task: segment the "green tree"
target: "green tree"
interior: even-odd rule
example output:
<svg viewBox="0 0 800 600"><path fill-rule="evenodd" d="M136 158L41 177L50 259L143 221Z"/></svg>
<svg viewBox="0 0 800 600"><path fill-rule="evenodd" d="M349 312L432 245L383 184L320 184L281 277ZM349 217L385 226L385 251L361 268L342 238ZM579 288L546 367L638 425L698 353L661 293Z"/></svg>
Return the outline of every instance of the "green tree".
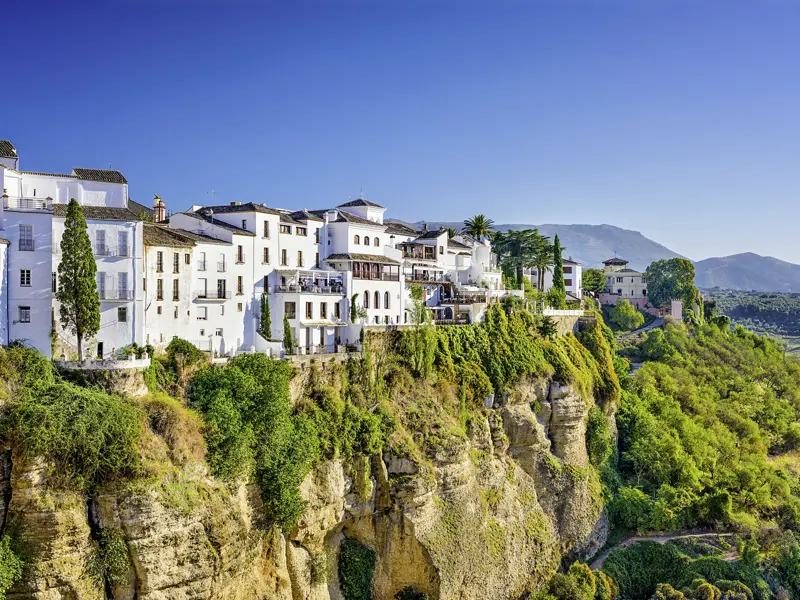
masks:
<svg viewBox="0 0 800 600"><path fill-rule="evenodd" d="M12 550L10 546L10 540L8 536L5 536L0 539L0 600L6 599L5 592L17 581L22 577L23 563Z"/></svg>
<svg viewBox="0 0 800 600"><path fill-rule="evenodd" d="M350 302L350 322L355 323L358 317L358 304L357 306L358 293L354 293L351 297Z"/></svg>
<svg viewBox="0 0 800 600"><path fill-rule="evenodd" d="M404 337L408 346L406 354L412 363L411 368L416 375L426 378L430 375L433 365L436 343L435 329L432 324L431 312L425 303L423 286L413 285L410 291L412 301L411 308L406 309L409 314L410 321L413 326L408 335Z"/></svg>
<svg viewBox="0 0 800 600"><path fill-rule="evenodd" d="M260 326L259 330L262 336L267 340L271 339L272 333L272 329L270 308L268 294L266 293L261 295L261 303L260 307L261 311Z"/></svg>
<svg viewBox="0 0 800 600"><path fill-rule="evenodd" d="M543 292L545 273L550 270L553 264L553 247L548 237L538 234L538 229L534 230L537 235L533 250L533 261L537 271L537 288Z"/></svg>
<svg viewBox="0 0 800 600"><path fill-rule="evenodd" d="M494 221L481 214L479 214L468 219L463 222L464 226L462 232L474 238L479 240L483 237L491 235L493 224L494 226Z"/></svg>
<svg viewBox="0 0 800 600"><path fill-rule="evenodd" d="M524 278L524 269L534 267L534 251L537 241L538 232L534 230L512 230L505 232L497 232L493 238L493 246L506 273L510 277L513 272L518 289L522 289Z"/></svg>
<svg viewBox="0 0 800 600"><path fill-rule="evenodd" d="M294 339L288 317L288 314L284 313L283 326L284 330L283 337L283 341L284 351L288 354L292 354L294 350L296 344Z"/></svg>
<svg viewBox="0 0 800 600"><path fill-rule="evenodd" d="M62 258L58 268L58 289L55 296L60 304L60 323L77 337L78 359L83 361L83 340L97 334L100 326L100 304L96 280L97 269L82 209L76 200L72 199L68 206L65 222L65 228L60 245Z"/></svg>
<svg viewBox="0 0 800 600"><path fill-rule="evenodd" d="M448 235L448 239L452 239L458 235L458 232L456 228L448 227L450 228L445 228L445 232L446 231Z"/></svg>
<svg viewBox="0 0 800 600"><path fill-rule="evenodd" d="M599 293L603 291L605 284L605 273L600 269L590 268L583 271L582 280L583 292L590 292Z"/></svg>
<svg viewBox="0 0 800 600"><path fill-rule="evenodd" d="M653 262L646 270L648 297L653 306L660 306L675 299L681 300L685 310L691 310L692 304L698 297L698 291L694 284L695 271L694 266L689 260L681 258L673 258Z"/></svg>
<svg viewBox="0 0 800 600"><path fill-rule="evenodd" d="M618 299L616 305L611 309L609 321L620 329L625 331L637 329L643 325L645 320L644 315L633 306L628 300Z"/></svg>
<svg viewBox="0 0 800 600"><path fill-rule="evenodd" d="M554 290L553 299L555 302L554 308L562 308L566 307L566 292L563 274L563 268L562 255L563 249L561 245L557 234L554 239L553 248L553 278L552 290Z"/></svg>

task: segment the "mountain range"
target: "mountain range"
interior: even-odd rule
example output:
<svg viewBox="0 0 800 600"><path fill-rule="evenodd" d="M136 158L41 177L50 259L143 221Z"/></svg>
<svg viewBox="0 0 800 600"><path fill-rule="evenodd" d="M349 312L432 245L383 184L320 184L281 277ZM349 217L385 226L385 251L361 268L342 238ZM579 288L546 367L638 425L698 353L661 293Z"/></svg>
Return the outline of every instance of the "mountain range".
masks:
<svg viewBox="0 0 800 600"><path fill-rule="evenodd" d="M561 244L565 249L564 256L583 263L585 267L602 267L602 262L615 255L630 261L630 269L643 270L653 261L667 258L682 257L682 255L638 232L606 224L598 225L575 224L571 225L545 224L541 225L523 224L495 224L494 229L501 231L538 228L541 233L551 238L557 234ZM725 289L800 293L800 265L753 253L743 253L724 257L714 257L695 262L696 286L703 288L717 287ZM462 228L463 222L418 222L413 224L419 228L426 224L430 230L440 227Z"/></svg>

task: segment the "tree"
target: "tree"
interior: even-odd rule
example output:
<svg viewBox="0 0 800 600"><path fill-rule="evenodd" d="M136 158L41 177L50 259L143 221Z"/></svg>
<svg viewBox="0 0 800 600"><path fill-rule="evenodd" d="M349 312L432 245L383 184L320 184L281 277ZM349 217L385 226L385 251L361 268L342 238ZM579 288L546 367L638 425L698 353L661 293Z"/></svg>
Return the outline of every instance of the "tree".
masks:
<svg viewBox="0 0 800 600"><path fill-rule="evenodd" d="M261 296L261 303L260 310L261 308L260 328L259 330L261 334L265 339L270 340L272 335L271 315L268 296L267 292Z"/></svg>
<svg viewBox="0 0 800 600"><path fill-rule="evenodd" d="M295 340L294 340L291 327L289 323L288 314L285 313L284 316L283 325L284 329L283 340L284 351L288 354L292 354L294 350L295 346Z"/></svg>
<svg viewBox="0 0 800 600"><path fill-rule="evenodd" d="M656 261L650 264L645 273L647 281L648 298L654 306L660 306L673 300L678 299L682 301L685 310L690 310L698 295L698 291L694 284L695 271L694 266L689 260L681 258L673 258Z"/></svg>
<svg viewBox="0 0 800 600"><path fill-rule="evenodd" d="M462 228L462 232L478 240L491 234L491 231L494 224L494 221L481 214L472 217L464 221L464 227Z"/></svg>
<svg viewBox="0 0 800 600"><path fill-rule="evenodd" d="M557 234L554 239L553 248L553 279L552 290L554 290L553 297L557 306L553 308L564 308L566 305L566 292L563 274L562 250Z"/></svg>
<svg viewBox="0 0 800 600"><path fill-rule="evenodd" d="M411 300L411 308L407 308L411 323L413 327L405 339L409 345L407 353L410 359L412 371L419 377L426 378L430 375L433 365L436 344L435 331L432 323L431 312L426 304L424 296L424 288L420 285L413 285L410 290Z"/></svg>
<svg viewBox="0 0 800 600"><path fill-rule="evenodd" d="M628 300L618 299L616 305L611 309L609 320L621 330L632 330L637 329L644 324L644 315L633 306Z"/></svg>
<svg viewBox="0 0 800 600"><path fill-rule="evenodd" d="M605 286L605 273L600 269L590 268L583 271L582 280L582 287L584 292L591 292L598 293L602 292Z"/></svg>
<svg viewBox="0 0 800 600"><path fill-rule="evenodd" d="M535 242L535 236L539 234L533 230L512 230L505 232L497 232L493 238L493 245L503 267L510 278L512 270L518 287L523 290L524 269L533 266L533 250Z"/></svg>
<svg viewBox="0 0 800 600"><path fill-rule="evenodd" d="M96 280L97 267L94 257L85 219L80 204L72 198L67 209L64 232L60 245L62 258L58 268L58 289L55 296L60 304L59 314L61 324L77 337L78 359L83 360L83 340L97 334L100 326L100 304Z"/></svg>
<svg viewBox="0 0 800 600"><path fill-rule="evenodd" d="M534 265L537 270L537 288L542 292L544 288L544 280L545 274L553 264L553 248L547 236L538 235L538 229L534 230L538 236L533 250L534 258Z"/></svg>
<svg viewBox="0 0 800 600"><path fill-rule="evenodd" d="M458 234L458 233L457 229L450 227L449 228L445 228L445 232L446 231L448 235L448 239L450 239L455 238Z"/></svg>
<svg viewBox="0 0 800 600"><path fill-rule="evenodd" d="M354 293L351 297L350 302L350 322L355 323L358 317L358 308L357 303L358 293Z"/></svg>

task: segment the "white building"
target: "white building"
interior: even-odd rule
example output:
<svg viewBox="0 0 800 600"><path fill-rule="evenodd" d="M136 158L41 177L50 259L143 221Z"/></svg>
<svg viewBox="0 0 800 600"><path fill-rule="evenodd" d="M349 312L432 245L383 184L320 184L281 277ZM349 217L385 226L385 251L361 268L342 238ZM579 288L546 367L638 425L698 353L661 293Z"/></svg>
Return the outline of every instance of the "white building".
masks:
<svg viewBox="0 0 800 600"><path fill-rule="evenodd" d="M577 301L581 300L583 296L582 287L582 274L583 264L570 258L566 259L562 259L563 271L563 277L568 300L573 301ZM546 270L544 274L544 291L545 293L551 289L553 284L553 275L552 270ZM535 269L532 276L536 277Z"/></svg>
<svg viewBox="0 0 800 600"><path fill-rule="evenodd" d="M606 278L605 288L603 293L619 297L625 299L643 299L647 297L647 285L646 278L643 273L627 268L628 261L619 257L615 257L604 261L604 274ZM614 301L608 303L616 303L616 298Z"/></svg>

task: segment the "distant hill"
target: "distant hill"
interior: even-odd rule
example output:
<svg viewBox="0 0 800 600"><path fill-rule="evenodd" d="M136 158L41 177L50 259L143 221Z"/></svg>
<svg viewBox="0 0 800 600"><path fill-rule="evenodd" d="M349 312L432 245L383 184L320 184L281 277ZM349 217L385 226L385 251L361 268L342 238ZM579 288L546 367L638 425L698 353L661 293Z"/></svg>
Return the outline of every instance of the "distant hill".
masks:
<svg viewBox="0 0 800 600"><path fill-rule="evenodd" d="M541 234L551 237L558 234L560 242L566 249L564 255L581 262L587 267L600 267L603 261L616 255L629 260L631 268L643 270L653 261L665 258L681 257L681 255L635 231L623 229L612 225L585 225L581 224L569 225L546 224L542 225L516 224L497 224L494 229L502 231L538 228ZM459 229L463 226L463 222L427 222L429 228L448 227ZM416 226L421 227L423 223L419 221Z"/></svg>
<svg viewBox="0 0 800 600"><path fill-rule="evenodd" d="M762 292L800 292L800 266L771 257L767 257L752 253L743 253L725 257L706 259L695 263L696 273L696 284L702 288L718 287L723 289L742 290L750 290Z"/></svg>

